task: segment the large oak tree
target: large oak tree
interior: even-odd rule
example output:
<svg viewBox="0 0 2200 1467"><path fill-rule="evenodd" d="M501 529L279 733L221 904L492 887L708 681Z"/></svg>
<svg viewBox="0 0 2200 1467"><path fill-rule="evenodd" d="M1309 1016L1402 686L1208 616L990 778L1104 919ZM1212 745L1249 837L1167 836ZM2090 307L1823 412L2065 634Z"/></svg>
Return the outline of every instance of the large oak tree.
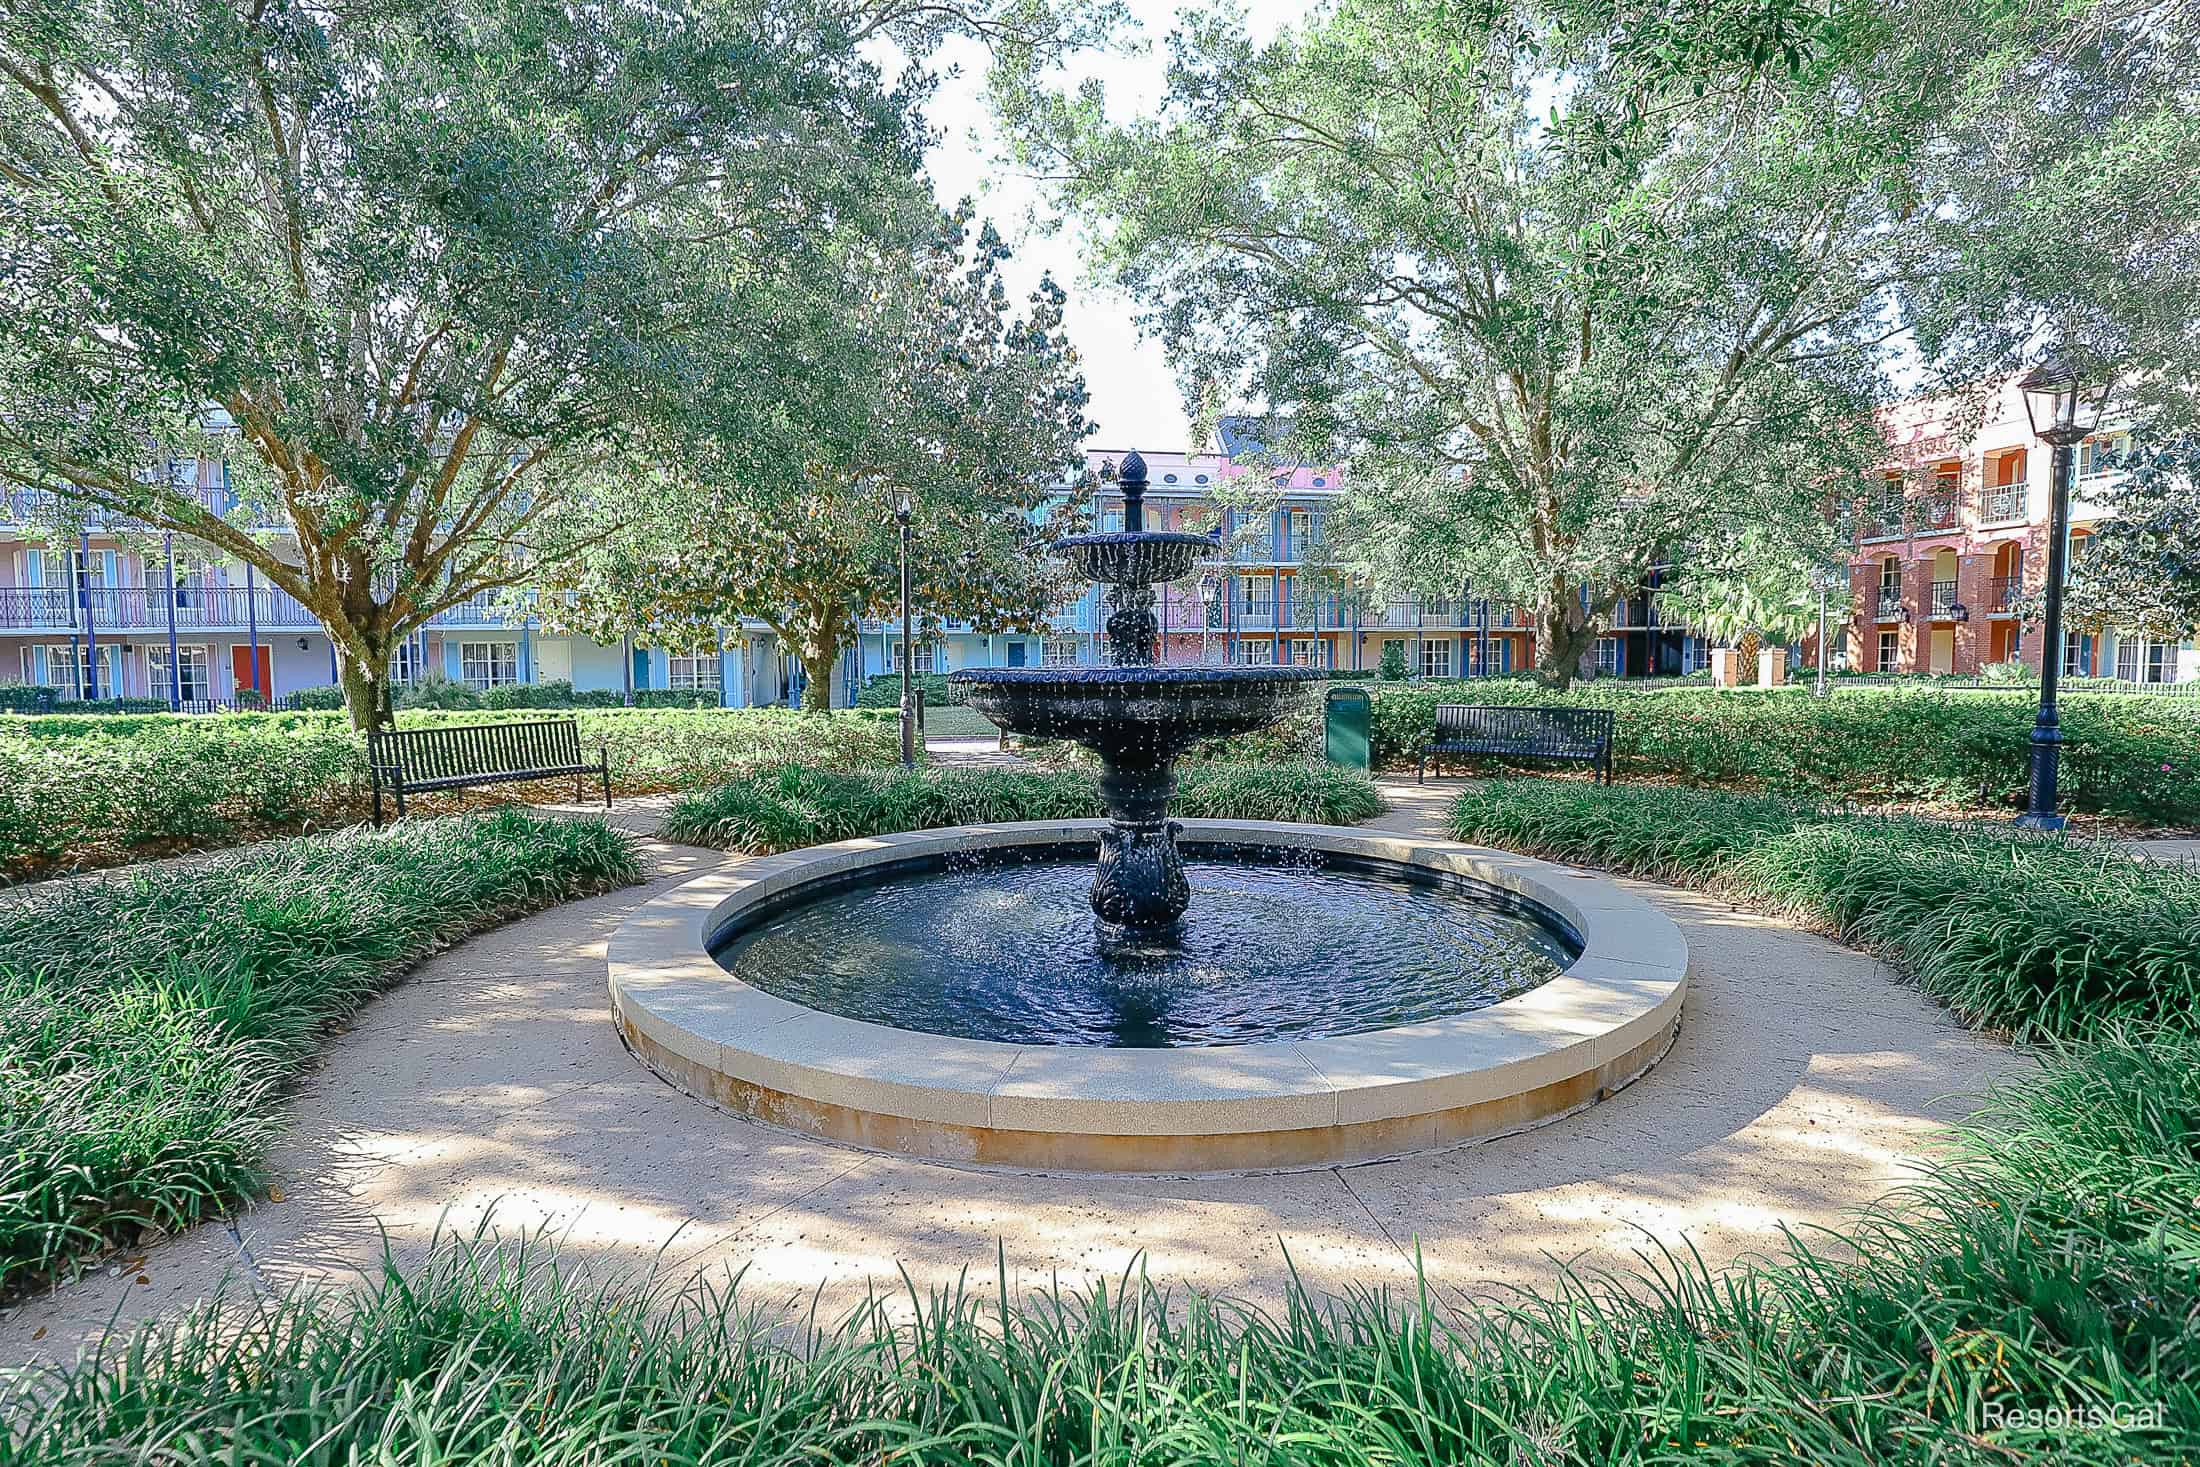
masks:
<svg viewBox="0 0 2200 1467"><path fill-rule="evenodd" d="M630 520L645 460L671 458L694 435L742 436L741 415L771 413L794 391L770 351L795 280L824 245L922 197L915 83L890 82L862 57L866 39L891 37L914 55L951 28L1036 56L1057 32L1050 8L1030 0L934 5L687 0L576 6L553 0L390 0L360 7L310 0L20 0L0 20L0 475L62 496L58 502L179 532L251 565L319 617L340 651L347 705L362 726L386 715L391 650L438 611L530 577ZM227 455L241 506L210 506L145 466L189 455Z"/></svg>
<svg viewBox="0 0 2200 1467"><path fill-rule="evenodd" d="M1054 180L1065 202L1102 220L1103 263L1148 302L1198 401L1252 399L1293 418L1299 455L1348 458L1353 502L1330 522L1332 552L1392 588L1504 595L1539 618L1539 674L1557 684L1571 677L1616 603L1692 542L1729 540L1745 525L1804 531L1880 452L1872 417L1887 342L1901 329L1900 293L1932 248L1908 179L1945 99L1906 65L1868 15L1804 34L1772 64L1683 37L1647 69L1626 10L1513 0L1349 0L1263 45L1227 16L1195 16L1175 38L1168 93L1157 114L1113 123L1096 85L1065 96L1006 81L1001 106L1024 157Z"/></svg>
<svg viewBox="0 0 2200 1467"><path fill-rule="evenodd" d="M920 636L937 633L947 618L965 619L981 632L1043 629L1067 582L1045 543L1065 528L1062 486L1077 470L1088 395L1063 327L1064 292L1047 279L1018 310L1001 275L1008 248L965 204L896 243L871 235L849 235L782 314L774 351L793 390L770 415L742 412L753 433L711 443L660 470L649 510L614 538L546 575L544 604L555 621L603 636L634 628L661 645L696 650L714 645L721 629L749 619L766 625L806 669L805 706L827 707L835 663L855 639L860 618L891 615L899 597L897 507L911 507L914 609Z"/></svg>

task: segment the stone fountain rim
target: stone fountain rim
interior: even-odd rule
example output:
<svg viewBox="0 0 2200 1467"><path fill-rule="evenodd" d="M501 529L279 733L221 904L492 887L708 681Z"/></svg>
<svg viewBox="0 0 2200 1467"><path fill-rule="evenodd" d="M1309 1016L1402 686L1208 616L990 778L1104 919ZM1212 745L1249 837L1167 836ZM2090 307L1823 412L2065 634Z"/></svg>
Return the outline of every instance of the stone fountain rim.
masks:
<svg viewBox="0 0 2200 1467"><path fill-rule="evenodd" d="M727 974L709 955L710 939L749 906L812 881L931 854L1095 840L1104 820L967 826L862 838L739 863L688 882L641 906L609 943L609 996L624 1040L646 1066L682 1090L752 1119L871 1148L947 1162L1038 1170L1179 1174L1326 1166L1385 1157L1527 1129L1596 1102L1646 1072L1671 1044L1685 999L1689 949L1672 920L1602 876L1488 848L1337 827L1242 821L1183 821L1182 842L1287 846L1409 864L1479 880L1545 907L1581 936L1582 954L1539 988L1468 1014L1353 1035L1223 1046L1144 1050L1008 1044L924 1034L841 1017L764 993Z"/></svg>

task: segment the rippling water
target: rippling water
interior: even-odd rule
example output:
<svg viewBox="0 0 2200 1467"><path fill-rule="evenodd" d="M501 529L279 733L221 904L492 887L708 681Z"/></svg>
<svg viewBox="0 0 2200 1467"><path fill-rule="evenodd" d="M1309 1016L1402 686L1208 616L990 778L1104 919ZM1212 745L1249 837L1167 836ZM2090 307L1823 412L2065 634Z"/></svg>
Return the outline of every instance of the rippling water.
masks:
<svg viewBox="0 0 2200 1467"><path fill-rule="evenodd" d="M716 955L726 969L760 989L808 1006L901 1029L1013 1043L1135 1047L1209 1045L1362 1032L1482 1008L1554 977L1572 955L1560 937L1541 924L1475 896L1376 874L1209 859L1185 861L1194 901L1180 933L1170 940L1130 948L1103 936L1085 901L1093 870L1090 859L988 862L903 875L828 893L736 934Z"/></svg>

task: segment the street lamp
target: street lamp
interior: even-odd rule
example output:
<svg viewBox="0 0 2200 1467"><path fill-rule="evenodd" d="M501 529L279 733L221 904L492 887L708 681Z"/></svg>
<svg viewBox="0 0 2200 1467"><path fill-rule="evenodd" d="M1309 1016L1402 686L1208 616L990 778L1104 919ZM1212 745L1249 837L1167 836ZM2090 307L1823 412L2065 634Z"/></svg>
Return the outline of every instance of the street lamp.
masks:
<svg viewBox="0 0 2200 1467"><path fill-rule="evenodd" d="M1830 593L1840 573L1840 568L1832 565L1821 564L1814 567L1811 574L1812 583L1818 594L1817 637L1817 660L1814 696L1820 698L1829 697L1828 670L1828 610Z"/></svg>
<svg viewBox="0 0 2200 1467"><path fill-rule="evenodd" d="M902 628L900 722L901 760L904 769L914 769L915 739L915 708L912 684L913 651L910 559L912 505L909 495L905 491L900 497L894 516L898 527L900 618Z"/></svg>
<svg viewBox="0 0 2200 1467"><path fill-rule="evenodd" d="M2030 772L2027 810L2016 822L2027 829L2060 830L2066 822L2056 809L2060 734L2057 695L2063 648L2062 614L2068 555L2069 503L2075 476L2076 447L2092 432L2104 410L2110 384L2106 375L2096 388L2084 385L2073 363L2059 351L2052 351L2018 383L2033 435L2052 446L2051 501L2043 635L2040 703L2030 741Z"/></svg>

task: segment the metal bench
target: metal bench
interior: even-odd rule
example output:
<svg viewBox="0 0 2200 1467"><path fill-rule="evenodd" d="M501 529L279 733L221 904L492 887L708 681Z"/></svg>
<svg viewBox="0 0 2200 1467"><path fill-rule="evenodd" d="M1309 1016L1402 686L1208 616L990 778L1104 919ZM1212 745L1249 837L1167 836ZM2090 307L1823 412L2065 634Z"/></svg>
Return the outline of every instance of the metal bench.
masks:
<svg viewBox="0 0 2200 1467"><path fill-rule="evenodd" d="M1424 783L1430 760L1447 754L1549 759L1590 764L1603 785L1612 780L1611 748L1616 716L1611 710L1562 707L1437 705L1433 737L1421 749L1417 779Z"/></svg>
<svg viewBox="0 0 2200 1467"><path fill-rule="evenodd" d="M574 778L576 801L582 796L584 776L595 773L601 780L605 807L610 807L607 752L600 746L592 763L582 751L576 719L550 719L370 732L368 749L375 826L382 825L384 788L394 794L398 818L405 817L407 794L504 782L522 782L570 775Z"/></svg>

